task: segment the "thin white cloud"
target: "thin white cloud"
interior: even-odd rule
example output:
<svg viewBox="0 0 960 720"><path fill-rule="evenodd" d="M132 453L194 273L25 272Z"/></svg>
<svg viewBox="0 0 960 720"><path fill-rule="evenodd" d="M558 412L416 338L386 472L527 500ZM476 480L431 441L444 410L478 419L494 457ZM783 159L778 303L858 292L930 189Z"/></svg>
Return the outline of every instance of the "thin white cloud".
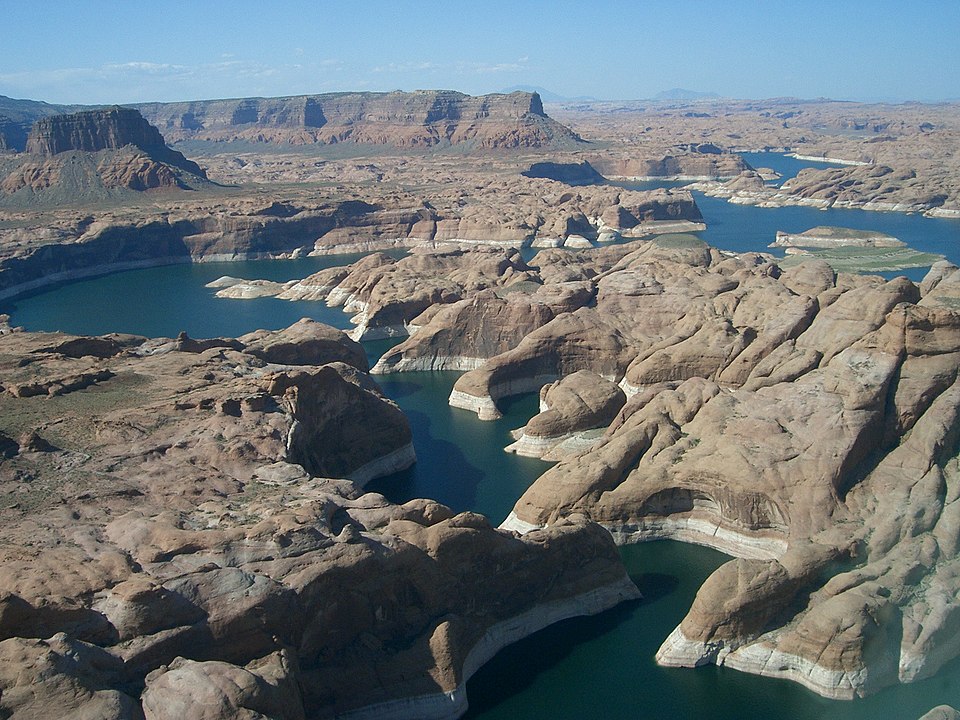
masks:
<svg viewBox="0 0 960 720"><path fill-rule="evenodd" d="M515 62L489 63L477 62L459 62L453 67L458 74L480 74L503 73L510 73L521 72L525 70L525 59L519 61Z"/></svg>
<svg viewBox="0 0 960 720"><path fill-rule="evenodd" d="M378 73L396 73L419 72L441 69L443 65L429 61L423 62L389 63L385 65L381 65L371 68L371 72Z"/></svg>
<svg viewBox="0 0 960 720"><path fill-rule="evenodd" d="M462 61L453 63L439 63L431 61L392 63L372 67L370 72L380 74L390 73L451 72L457 74L482 74L519 72L523 71L528 60L527 56L523 57L514 62L491 63Z"/></svg>
<svg viewBox="0 0 960 720"><path fill-rule="evenodd" d="M137 61L124 63L103 65L101 69L107 72L124 72L129 71L161 74L173 71L178 72L189 69L186 66L166 63L157 63Z"/></svg>
<svg viewBox="0 0 960 720"><path fill-rule="evenodd" d="M225 53L216 61L195 66L135 60L92 67L79 67L0 73L0 94L67 103L86 103L141 102L157 100L182 100L206 97L241 96L251 94L295 94L299 92L314 92L326 85L323 76L342 72L343 64L340 60L329 59L314 63L304 62L300 57L296 63L273 65L239 59Z"/></svg>

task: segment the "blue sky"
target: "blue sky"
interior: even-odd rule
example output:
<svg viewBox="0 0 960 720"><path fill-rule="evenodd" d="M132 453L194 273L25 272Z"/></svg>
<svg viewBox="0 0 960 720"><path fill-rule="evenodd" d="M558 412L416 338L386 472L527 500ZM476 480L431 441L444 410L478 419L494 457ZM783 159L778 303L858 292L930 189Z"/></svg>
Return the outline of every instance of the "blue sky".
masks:
<svg viewBox="0 0 960 720"><path fill-rule="evenodd" d="M626 100L650 97L663 90L678 87L741 98L785 96L867 100L939 100L960 97L960 0L874 1L719 0L535 2L487 0L433 2L233 0L162 1L44 0L38 3L0 0L4 18L0 54L0 95L62 103L118 103L369 90L448 88L479 95L517 85L538 85L560 95Z"/></svg>

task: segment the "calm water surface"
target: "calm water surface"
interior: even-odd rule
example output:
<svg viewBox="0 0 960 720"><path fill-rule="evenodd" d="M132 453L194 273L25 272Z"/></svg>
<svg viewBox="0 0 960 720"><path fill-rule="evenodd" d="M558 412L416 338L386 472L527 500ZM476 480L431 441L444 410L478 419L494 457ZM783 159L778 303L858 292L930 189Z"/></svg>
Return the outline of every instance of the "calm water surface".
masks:
<svg viewBox="0 0 960 720"><path fill-rule="evenodd" d="M502 651L469 682L470 718L477 720L582 720L586 718L782 718L787 720L917 718L936 704L948 703L960 708L960 663L954 662L934 679L886 691L863 701L827 701L793 683L751 676L712 666L693 670L673 670L657 667L652 658L663 639L683 617L701 583L727 556L708 549L666 541L622 548L623 561L646 597L593 618L568 619ZM347 315L322 303L264 300L220 300L203 285L223 275L281 281L305 276L324 267L352 262L357 255L294 260L168 266L127 272L66 284L0 304L0 311L12 314L12 322L32 330L60 330L73 333L127 332L151 336L174 336L182 330L194 337L234 336L259 328L278 329L306 316L343 328L349 327ZM537 410L537 397L529 394L504 405L504 419L481 423L475 415L445 404L457 373L405 373L377 377L383 388L409 415L419 462L412 468L369 485L397 502L426 495L459 510L480 511L499 524L526 487L549 466L545 463L504 453L510 430L524 424ZM960 222L889 213L801 208L757 209L696 195L709 227L701 236L709 243L730 250L766 250L778 230L798 232L823 224L878 230L895 236L924 251L941 253L960 265ZM771 166L786 176L811 163L765 154L747 158L754 167ZM392 341L366 343L368 354L375 360ZM920 273L902 273L919 280Z"/></svg>

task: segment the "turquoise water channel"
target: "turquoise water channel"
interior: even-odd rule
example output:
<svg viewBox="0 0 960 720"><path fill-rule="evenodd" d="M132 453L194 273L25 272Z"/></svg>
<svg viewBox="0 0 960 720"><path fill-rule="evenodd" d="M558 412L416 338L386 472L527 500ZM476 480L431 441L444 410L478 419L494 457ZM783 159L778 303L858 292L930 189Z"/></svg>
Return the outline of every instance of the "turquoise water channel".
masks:
<svg viewBox="0 0 960 720"><path fill-rule="evenodd" d="M652 659L658 646L685 614L701 582L728 557L713 550L669 541L622 548L623 560L645 597L594 617L561 622L502 651L467 684L473 720L582 720L586 718L782 718L786 720L917 718L935 705L948 703L960 708L960 662L955 661L929 681L889 689L867 699L848 702L828 701L791 682L752 676L712 666L691 670L659 668ZM81 334L126 332L150 336L174 336L182 330L194 337L234 336L259 328L278 329L307 316L341 328L349 327L348 316L321 303L280 301L270 298L243 301L219 299L203 285L223 275L281 281L303 277L322 268L353 262L357 255L294 260L175 265L124 272L56 286L0 304L0 312L11 313L12 323L33 330L58 330ZM454 372L392 374L375 378L411 419L418 462L413 468L368 485L399 503L413 497L432 497L458 510L480 511L498 525L528 485L548 467L547 463L503 453L511 429L522 426L537 410L537 398L530 394L503 404L504 419L481 423L474 414L449 407L445 401L457 376ZM701 236L709 243L728 250L765 250L778 230L798 232L820 224L872 229L893 235L921 250L941 253L960 265L960 222L900 214L802 208L757 209L696 196L709 227ZM777 156L749 157L749 163L795 173L794 161ZM392 342L367 342L368 355L375 360ZM918 280L924 272L904 274Z"/></svg>

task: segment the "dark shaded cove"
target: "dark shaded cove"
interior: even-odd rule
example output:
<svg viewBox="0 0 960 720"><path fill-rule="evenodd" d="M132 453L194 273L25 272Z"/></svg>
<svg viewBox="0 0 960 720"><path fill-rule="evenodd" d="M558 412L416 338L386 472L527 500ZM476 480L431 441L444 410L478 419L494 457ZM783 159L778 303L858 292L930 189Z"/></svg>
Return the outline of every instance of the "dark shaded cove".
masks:
<svg viewBox="0 0 960 720"><path fill-rule="evenodd" d="M480 421L474 413L448 406L447 399L459 372L416 372L375 376L386 394L396 402L410 419L418 462L406 470L370 482L365 489L381 493L393 502L402 503L414 498L429 497L449 506L456 511L470 510L484 514L496 525L508 515L515 501L550 465L540 460L504 453L503 448L513 441L509 431L524 425L538 410L538 395L533 393L499 402L504 417L495 421Z"/></svg>
<svg viewBox="0 0 960 720"><path fill-rule="evenodd" d="M935 677L915 684L890 688L868 698L849 701L829 701L788 680L758 677L711 665L695 669L666 669L655 664L654 655L666 636L681 621L705 578L729 558L716 551L669 540L622 547L621 554L631 577L645 596L639 601L624 604L598 616L571 619L552 626L502 650L467 682L470 720L578 720L595 717L653 720L700 718L715 720L765 720L773 716L785 720L875 720L879 718L916 719L938 704L960 704L960 660L953 661Z"/></svg>

